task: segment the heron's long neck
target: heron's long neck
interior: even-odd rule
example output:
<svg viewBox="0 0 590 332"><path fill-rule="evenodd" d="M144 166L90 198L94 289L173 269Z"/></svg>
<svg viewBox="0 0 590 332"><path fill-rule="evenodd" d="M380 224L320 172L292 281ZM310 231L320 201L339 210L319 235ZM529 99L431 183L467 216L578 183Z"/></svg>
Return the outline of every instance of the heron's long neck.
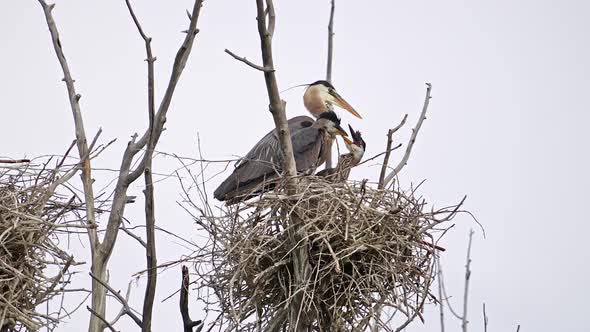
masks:
<svg viewBox="0 0 590 332"><path fill-rule="evenodd" d="M329 134L324 128L320 128L321 137L322 143L322 147L321 147L319 159L317 165L319 166L328 160L331 160L332 142L333 144L334 137Z"/></svg>
<svg viewBox="0 0 590 332"><path fill-rule="evenodd" d="M313 89L304 95L304 105L309 112L310 112L312 116L317 119L321 113L325 112L330 110L326 104L325 100L321 97L321 93L318 89Z"/></svg>

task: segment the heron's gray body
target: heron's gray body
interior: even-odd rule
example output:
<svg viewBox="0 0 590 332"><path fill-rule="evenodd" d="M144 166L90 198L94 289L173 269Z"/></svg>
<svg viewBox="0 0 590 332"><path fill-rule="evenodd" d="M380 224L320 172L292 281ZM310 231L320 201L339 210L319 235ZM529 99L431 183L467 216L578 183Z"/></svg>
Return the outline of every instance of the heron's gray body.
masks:
<svg viewBox="0 0 590 332"><path fill-rule="evenodd" d="M240 161L232 173L214 192L214 197L221 201L244 200L252 194L266 190L258 187L263 183L279 176L282 170L282 154L276 130L272 130L259 141ZM311 173L325 161L327 142L331 142L333 138L320 126L319 122L307 116L298 116L288 121L296 164L297 173Z"/></svg>

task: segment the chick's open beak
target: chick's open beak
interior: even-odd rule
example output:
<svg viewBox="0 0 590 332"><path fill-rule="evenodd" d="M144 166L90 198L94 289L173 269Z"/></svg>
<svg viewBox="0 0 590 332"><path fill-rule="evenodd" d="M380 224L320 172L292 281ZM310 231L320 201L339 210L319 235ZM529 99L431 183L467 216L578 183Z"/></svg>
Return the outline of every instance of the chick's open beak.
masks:
<svg viewBox="0 0 590 332"><path fill-rule="evenodd" d="M328 100L329 102L338 106L348 111L355 116L361 119L362 119L362 116L345 100L333 89L329 89L329 95Z"/></svg>

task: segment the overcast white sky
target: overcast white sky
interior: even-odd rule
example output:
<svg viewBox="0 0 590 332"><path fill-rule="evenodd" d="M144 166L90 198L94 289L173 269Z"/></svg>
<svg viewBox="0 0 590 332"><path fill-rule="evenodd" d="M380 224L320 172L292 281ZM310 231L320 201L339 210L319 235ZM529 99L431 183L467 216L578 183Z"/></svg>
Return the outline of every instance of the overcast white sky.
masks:
<svg viewBox="0 0 590 332"><path fill-rule="evenodd" d="M518 323L523 331L586 331L590 323L588 278L590 253L586 244L590 223L586 209L590 195L589 113L587 95L590 88L589 1L532 1L337 1L334 72L335 88L365 117L362 121L340 111L344 121L363 131L370 157L384 149L386 131L409 112L409 124L397 138L405 141L419 113L425 90L424 81L434 84L431 108L401 182L405 186L427 179L420 192L437 206L449 205L468 195L466 206L485 225L487 240L478 232L474 238L470 306L471 331L482 331L481 304L486 302L490 331L515 331ZM206 1L199 20L200 34L173 101L159 149L185 156L197 157L196 137L199 132L205 158L222 159L245 153L274 123L266 110L268 102L262 74L237 62L222 52L226 48L259 63L260 55L253 0L249 1ZM122 1L58 1L54 11L62 43L82 99L81 105L88 136L103 128L103 142L117 137L118 141L94 166L116 168L129 135L146 128L146 81L143 45ZM0 106L1 112L0 155L16 158L63 153L74 137L73 123L60 70L41 9L36 0L8 0L0 12ZM324 78L329 0L276 1L277 23L273 50L280 89ZM162 95L174 56L188 22L184 9L191 7L191 1L135 1L136 12L154 43L157 97ZM446 279L450 294L462 295L464 257L469 229L477 226L467 217L458 217L456 226L443 242ZM159 182L156 194L158 225L186 235L194 231L191 219L175 205L181 193L176 179ZM131 274L144 267L143 249L123 236L110 263L111 285L124 290ZM181 329L176 297L161 305L160 301L178 287L180 272L178 268L160 275L154 331ZM161 263L188 252L168 237L159 236ZM289 116L305 114L299 88L284 94ZM79 331L86 329L88 313L83 309L58 330ZM416 322L407 331L439 331L437 312L428 309L426 326ZM352 177L376 179L379 168L376 162L353 171ZM170 171L179 165L173 160L160 158L153 163L158 172ZM97 185L106 184L114 174L96 171ZM142 282L132 293L137 309L144 290ZM141 218L141 199L128 214L131 218ZM80 260L87 260L87 249L72 244ZM448 316L446 329L457 330L460 323ZM126 317L118 328L125 331L134 329ZM109 305L110 318L120 309L116 304ZM141 187L135 186L130 193L141 196ZM222 177L218 177L208 188L211 192ZM193 306L193 319L203 314Z"/></svg>

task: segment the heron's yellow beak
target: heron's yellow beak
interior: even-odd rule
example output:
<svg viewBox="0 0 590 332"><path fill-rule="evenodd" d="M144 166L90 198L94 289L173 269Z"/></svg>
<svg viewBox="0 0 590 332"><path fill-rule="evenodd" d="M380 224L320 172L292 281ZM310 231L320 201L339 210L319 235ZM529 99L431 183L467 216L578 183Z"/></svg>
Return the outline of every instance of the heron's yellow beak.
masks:
<svg viewBox="0 0 590 332"><path fill-rule="evenodd" d="M335 128L336 128L336 132L337 134L342 136L343 138L347 136L348 136L348 135L344 129L339 125L336 125Z"/></svg>
<svg viewBox="0 0 590 332"><path fill-rule="evenodd" d="M348 138L344 136L342 136L343 140L345 141L347 145L352 145L353 143L353 141L352 141Z"/></svg>
<svg viewBox="0 0 590 332"><path fill-rule="evenodd" d="M361 119L362 119L362 116L345 100L333 89L329 89L328 99L327 101L340 107L348 111L355 116Z"/></svg>

